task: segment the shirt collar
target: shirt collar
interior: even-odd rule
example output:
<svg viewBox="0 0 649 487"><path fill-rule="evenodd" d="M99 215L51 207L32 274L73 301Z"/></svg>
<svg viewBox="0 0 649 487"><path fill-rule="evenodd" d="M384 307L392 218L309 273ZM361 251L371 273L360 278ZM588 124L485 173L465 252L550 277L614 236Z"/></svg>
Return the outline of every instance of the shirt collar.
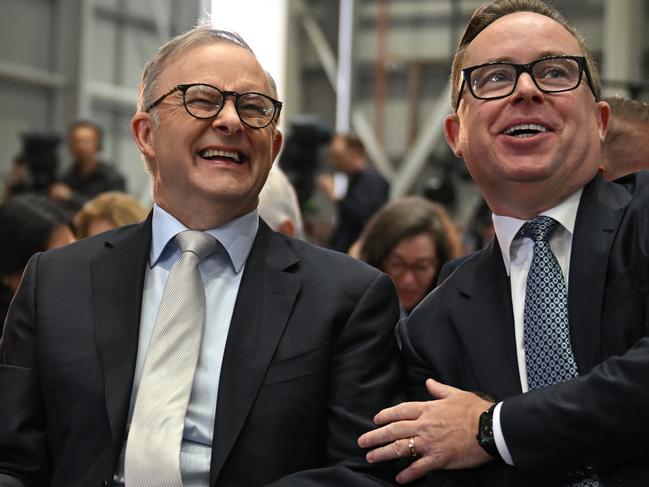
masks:
<svg viewBox="0 0 649 487"><path fill-rule="evenodd" d="M527 220L522 220L511 217L493 214L492 217L496 235L500 248L507 274L510 275L511 255L511 246L517 233ZM577 212L583 189L582 187L558 205L540 214L550 216L560 223L562 227L572 235L574 229Z"/></svg>
<svg viewBox="0 0 649 487"><path fill-rule="evenodd" d="M240 272L244 265L252 246L258 230L259 224L258 209L254 210L227 223L217 228L206 230L206 232L218 240L224 248L236 273ZM179 233L189 229L159 205L154 204L152 222L152 245L149 260L151 268L156 264L172 239Z"/></svg>

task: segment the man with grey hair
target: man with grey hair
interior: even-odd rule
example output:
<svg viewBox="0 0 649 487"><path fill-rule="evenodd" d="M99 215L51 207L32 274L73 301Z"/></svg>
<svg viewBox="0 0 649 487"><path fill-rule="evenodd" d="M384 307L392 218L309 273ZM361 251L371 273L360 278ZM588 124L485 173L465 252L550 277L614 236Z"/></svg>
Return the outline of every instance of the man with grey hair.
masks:
<svg viewBox="0 0 649 487"><path fill-rule="evenodd" d="M392 331L399 314L395 288L387 276L353 259L274 232L258 217L258 197L283 140L277 125L281 107L271 81L248 46L236 34L199 27L165 44L143 70L137 113L132 117L131 130L152 178L155 205L147 221L32 257L10 310L0 352L0 486L73 486L126 485L130 487L384 485L390 470L367 464L354 438L371 426L371 412L398 400L400 368Z"/></svg>
<svg viewBox="0 0 649 487"><path fill-rule="evenodd" d="M302 216L295 189L284 172L275 164L270 171L266 182L259 196L259 209L260 215L268 224L272 229L279 232L296 238L303 239L304 237Z"/></svg>

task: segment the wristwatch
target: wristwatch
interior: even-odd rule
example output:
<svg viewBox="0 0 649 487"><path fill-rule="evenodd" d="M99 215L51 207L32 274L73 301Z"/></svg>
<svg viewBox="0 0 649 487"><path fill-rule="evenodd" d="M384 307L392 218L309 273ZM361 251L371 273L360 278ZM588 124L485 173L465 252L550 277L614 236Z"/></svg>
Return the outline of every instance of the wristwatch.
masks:
<svg viewBox="0 0 649 487"><path fill-rule="evenodd" d="M478 431L476 438L480 446L491 456L497 458L501 458L495 442L493 431L493 415L496 405L495 404L480 415Z"/></svg>

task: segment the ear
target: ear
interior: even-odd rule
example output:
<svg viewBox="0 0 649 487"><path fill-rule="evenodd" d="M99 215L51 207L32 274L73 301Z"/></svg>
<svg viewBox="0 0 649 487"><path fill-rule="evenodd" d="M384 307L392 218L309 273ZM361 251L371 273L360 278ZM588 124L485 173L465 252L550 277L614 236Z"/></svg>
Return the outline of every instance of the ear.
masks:
<svg viewBox="0 0 649 487"><path fill-rule="evenodd" d="M150 114L143 112L137 112L133 117L131 121L131 129L133 137L140 151L145 157L147 160L155 158L155 151L153 145L153 126L155 122Z"/></svg>
<svg viewBox="0 0 649 487"><path fill-rule="evenodd" d="M608 130L610 119L610 107L607 102L601 101L596 104L596 120L598 127L599 135L602 142L605 140L606 134Z"/></svg>
<svg viewBox="0 0 649 487"><path fill-rule="evenodd" d="M446 140L448 144L453 152L458 158L462 158L462 151L460 145L460 122L457 113L452 113L445 118L444 123L444 132Z"/></svg>
<svg viewBox="0 0 649 487"><path fill-rule="evenodd" d="M283 136L282 132L278 129L276 129L273 135L272 150L272 160L274 161L279 153L281 149L283 140Z"/></svg>

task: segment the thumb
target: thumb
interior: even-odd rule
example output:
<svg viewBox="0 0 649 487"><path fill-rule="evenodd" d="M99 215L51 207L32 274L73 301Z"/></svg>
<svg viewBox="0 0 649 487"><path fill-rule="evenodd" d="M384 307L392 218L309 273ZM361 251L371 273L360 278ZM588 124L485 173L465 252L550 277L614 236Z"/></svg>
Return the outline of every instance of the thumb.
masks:
<svg viewBox="0 0 649 487"><path fill-rule="evenodd" d="M436 381L430 378L426 380L426 387L430 395L437 399L443 399L448 397L455 392L459 390L455 388Z"/></svg>

